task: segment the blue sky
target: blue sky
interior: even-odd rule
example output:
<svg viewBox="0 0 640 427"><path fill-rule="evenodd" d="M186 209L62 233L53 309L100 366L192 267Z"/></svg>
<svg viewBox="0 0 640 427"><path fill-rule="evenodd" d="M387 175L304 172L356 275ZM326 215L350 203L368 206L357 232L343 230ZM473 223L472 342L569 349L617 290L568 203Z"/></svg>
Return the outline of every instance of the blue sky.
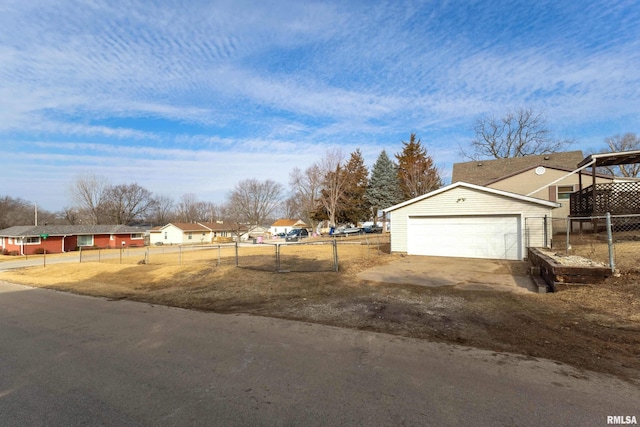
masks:
<svg viewBox="0 0 640 427"><path fill-rule="evenodd" d="M480 117L526 106L544 113L556 136L576 139L575 150L598 151L607 136L640 130L640 7L637 1L329 1L123 1L99 0L74 1L2 0L0 7L0 194L23 198L53 211L71 204L67 189L75 176L89 172L108 177L113 184L137 182L155 193L178 198L185 193L196 193L200 200L221 203L236 183L247 178L272 179L288 187L289 173L295 167L305 168L318 160L331 148L340 147L346 155L359 147L370 167L382 150L395 154L415 131L448 180L452 163L460 161L459 150L473 139L473 123Z"/></svg>

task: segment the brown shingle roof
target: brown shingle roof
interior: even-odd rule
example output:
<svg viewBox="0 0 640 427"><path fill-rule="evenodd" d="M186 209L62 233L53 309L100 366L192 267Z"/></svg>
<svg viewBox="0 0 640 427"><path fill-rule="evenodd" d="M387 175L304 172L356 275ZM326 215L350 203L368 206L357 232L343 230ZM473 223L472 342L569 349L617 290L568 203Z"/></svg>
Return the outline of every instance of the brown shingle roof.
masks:
<svg viewBox="0 0 640 427"><path fill-rule="evenodd" d="M233 231L234 229L235 228L228 224L222 224L215 222L206 222L202 223L199 223L202 225L213 231Z"/></svg>
<svg viewBox="0 0 640 427"><path fill-rule="evenodd" d="M521 171L537 166L547 166L575 170L584 157L581 150L575 151L563 152L540 155L519 157L504 159L482 160L459 163L454 163L452 173L452 183L459 182L464 182L479 185L484 185Z"/></svg>
<svg viewBox="0 0 640 427"><path fill-rule="evenodd" d="M209 231L209 229L200 224L196 223L169 223L172 225L184 231Z"/></svg>
<svg viewBox="0 0 640 427"><path fill-rule="evenodd" d="M294 219L278 219L277 221L273 223L272 227L292 226L299 222L300 222L300 220Z"/></svg>

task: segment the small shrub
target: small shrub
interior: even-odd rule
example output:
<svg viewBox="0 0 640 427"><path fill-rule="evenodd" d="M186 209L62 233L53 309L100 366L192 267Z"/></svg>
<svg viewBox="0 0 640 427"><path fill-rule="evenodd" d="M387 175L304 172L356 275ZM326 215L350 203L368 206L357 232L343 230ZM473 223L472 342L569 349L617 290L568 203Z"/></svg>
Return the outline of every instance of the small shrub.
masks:
<svg viewBox="0 0 640 427"><path fill-rule="evenodd" d="M44 254L45 251L44 248L36 248L33 253L34 254L38 255L40 254Z"/></svg>
<svg viewBox="0 0 640 427"><path fill-rule="evenodd" d="M18 256L19 254L20 253L16 250L11 250L13 251L9 251L8 254L10 256Z"/></svg>

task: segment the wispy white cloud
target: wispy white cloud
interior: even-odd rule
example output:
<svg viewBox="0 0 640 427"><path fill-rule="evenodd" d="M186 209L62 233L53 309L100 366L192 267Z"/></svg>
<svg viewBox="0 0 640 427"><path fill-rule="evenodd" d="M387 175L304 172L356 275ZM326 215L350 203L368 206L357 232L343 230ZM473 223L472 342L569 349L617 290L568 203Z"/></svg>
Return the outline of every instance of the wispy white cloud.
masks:
<svg viewBox="0 0 640 427"><path fill-rule="evenodd" d="M94 168L134 180L142 180L157 192L178 194L201 186L219 197L238 180L257 175L275 177L286 185L289 168L313 163L331 146L360 147L370 165L383 148L394 154L411 131L419 134L444 171L457 157L456 147L471 139L473 121L484 114L500 114L507 109L527 105L545 112L555 130L581 140L585 147L594 147L608 134L640 130L640 9L633 1L617 0L606 2L543 1L526 3L501 0L495 2L353 1L279 1L266 3L230 0L189 2L78 0L54 2L37 1L0 3L0 138L0 155L13 162L11 183L0 183L0 193L36 199L54 193L45 183L63 181L84 168ZM38 172L25 173L27 162L38 162Z"/></svg>

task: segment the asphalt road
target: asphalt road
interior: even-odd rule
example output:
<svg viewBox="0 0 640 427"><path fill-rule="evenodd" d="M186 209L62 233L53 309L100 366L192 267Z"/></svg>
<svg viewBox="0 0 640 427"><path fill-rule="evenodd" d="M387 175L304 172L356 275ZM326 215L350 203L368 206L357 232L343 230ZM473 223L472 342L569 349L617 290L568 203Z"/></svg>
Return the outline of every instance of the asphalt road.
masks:
<svg viewBox="0 0 640 427"><path fill-rule="evenodd" d="M366 332L253 316L204 313L124 301L112 301L0 283L0 425L5 426L70 426L313 425L520 426L607 426L607 416L640 416L640 388L596 373L582 373L559 363Z"/></svg>

